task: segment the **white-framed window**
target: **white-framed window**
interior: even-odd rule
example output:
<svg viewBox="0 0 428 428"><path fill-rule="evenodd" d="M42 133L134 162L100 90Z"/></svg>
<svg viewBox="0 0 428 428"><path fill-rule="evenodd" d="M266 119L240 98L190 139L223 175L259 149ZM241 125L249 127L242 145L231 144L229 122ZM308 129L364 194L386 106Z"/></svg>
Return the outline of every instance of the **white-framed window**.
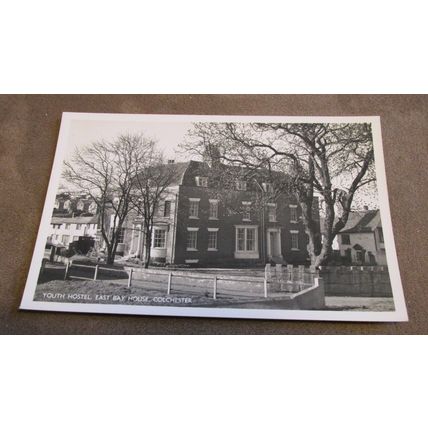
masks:
<svg viewBox="0 0 428 428"><path fill-rule="evenodd" d="M199 212L199 203L200 199L198 198L189 198L189 217L192 218L198 218Z"/></svg>
<svg viewBox="0 0 428 428"><path fill-rule="evenodd" d="M299 250L299 231L293 230L289 232L291 232L291 250Z"/></svg>
<svg viewBox="0 0 428 428"><path fill-rule="evenodd" d="M246 252L253 253L257 251L257 228L253 227L237 226L236 229L236 253L242 252Z"/></svg>
<svg viewBox="0 0 428 428"><path fill-rule="evenodd" d="M171 207L171 201L167 200L165 202L164 200L163 213L163 217L170 217Z"/></svg>
<svg viewBox="0 0 428 428"><path fill-rule="evenodd" d="M242 201L243 209L243 220L246 221L251 221L251 202Z"/></svg>
<svg viewBox="0 0 428 428"><path fill-rule="evenodd" d="M276 204L271 203L273 204L268 204L268 218L269 222L276 222L277 220L277 211Z"/></svg>
<svg viewBox="0 0 428 428"><path fill-rule="evenodd" d="M119 229L117 240L118 243L122 243L124 242L125 228L123 227Z"/></svg>
<svg viewBox="0 0 428 428"><path fill-rule="evenodd" d="M210 199L209 202L209 219L213 220L214 219L218 219L218 200L212 199Z"/></svg>
<svg viewBox="0 0 428 428"><path fill-rule="evenodd" d="M68 229L66 230L70 229L70 224L68 223L66 224L65 225L65 229Z"/></svg>
<svg viewBox="0 0 428 428"><path fill-rule="evenodd" d="M218 228L208 228L208 250L210 251L214 251L218 250Z"/></svg>
<svg viewBox="0 0 428 428"><path fill-rule="evenodd" d="M83 224L76 224L76 230L80 230L82 225Z"/></svg>
<svg viewBox="0 0 428 428"><path fill-rule="evenodd" d="M297 209L297 205L289 205L290 213L290 222L294 223L298 222L298 216Z"/></svg>
<svg viewBox="0 0 428 428"><path fill-rule="evenodd" d="M383 229L384 228L380 227L378 228L379 240L380 243L384 243L384 238Z"/></svg>
<svg viewBox="0 0 428 428"><path fill-rule="evenodd" d="M240 191L246 191L247 189L247 182L242 180L237 180L236 183L236 189Z"/></svg>
<svg viewBox="0 0 428 428"><path fill-rule="evenodd" d="M208 178L206 177L197 176L199 177L195 177L196 181L196 185L199 187L208 187Z"/></svg>
<svg viewBox="0 0 428 428"><path fill-rule="evenodd" d="M190 251L197 251L197 244L198 232L198 228L187 228L187 250Z"/></svg>
<svg viewBox="0 0 428 428"><path fill-rule="evenodd" d="M77 236L73 236L73 240L72 238L73 242L75 242L79 240L79 237Z"/></svg>
<svg viewBox="0 0 428 428"><path fill-rule="evenodd" d="M273 193L274 189L273 184L271 183L262 183L262 187L265 193Z"/></svg>
<svg viewBox="0 0 428 428"><path fill-rule="evenodd" d="M63 235L62 238L62 243L66 246L68 245L70 240L70 236L68 235Z"/></svg>
<svg viewBox="0 0 428 428"><path fill-rule="evenodd" d="M166 229L154 229L153 246L153 248L159 248L161 249L166 248Z"/></svg>

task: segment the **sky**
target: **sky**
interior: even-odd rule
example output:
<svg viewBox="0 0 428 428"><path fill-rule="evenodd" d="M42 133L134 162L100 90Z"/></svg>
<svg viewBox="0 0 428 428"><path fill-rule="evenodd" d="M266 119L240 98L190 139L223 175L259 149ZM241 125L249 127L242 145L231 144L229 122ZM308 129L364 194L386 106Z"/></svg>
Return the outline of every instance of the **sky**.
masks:
<svg viewBox="0 0 428 428"><path fill-rule="evenodd" d="M93 142L103 140L112 141L114 138L123 133L143 133L144 136L152 138L158 141L158 147L164 154L166 159L185 160L189 157L178 153L178 145L183 141L188 129L192 126L191 122L142 122L135 121L129 122L121 121L73 120L69 137L69 142L65 156L65 159L70 159L76 147L81 148Z"/></svg>
<svg viewBox="0 0 428 428"><path fill-rule="evenodd" d="M143 133L145 137L151 138L157 141L158 148L163 152L165 159L174 159L176 162L189 160L189 153L183 153L178 147L184 140L188 131L192 126L192 122L172 121L148 121L144 120L125 121L118 116L118 120L86 120L72 119L69 140L65 154L65 160L70 160L76 147L81 148L93 142L103 140L112 141L121 134L126 133ZM362 189L355 195L353 204L355 209L362 209L365 204L371 209L378 209L378 197L376 187L372 185L366 189ZM70 188L70 184L62 182L59 186L63 189Z"/></svg>

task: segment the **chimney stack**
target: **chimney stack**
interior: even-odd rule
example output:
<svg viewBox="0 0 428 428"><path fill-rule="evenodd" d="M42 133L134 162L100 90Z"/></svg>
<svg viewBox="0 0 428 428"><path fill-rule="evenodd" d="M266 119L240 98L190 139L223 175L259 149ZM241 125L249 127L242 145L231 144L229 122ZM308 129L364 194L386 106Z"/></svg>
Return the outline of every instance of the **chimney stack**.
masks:
<svg viewBox="0 0 428 428"><path fill-rule="evenodd" d="M175 161L174 159L169 159L168 162L168 164L172 164L176 162Z"/></svg>

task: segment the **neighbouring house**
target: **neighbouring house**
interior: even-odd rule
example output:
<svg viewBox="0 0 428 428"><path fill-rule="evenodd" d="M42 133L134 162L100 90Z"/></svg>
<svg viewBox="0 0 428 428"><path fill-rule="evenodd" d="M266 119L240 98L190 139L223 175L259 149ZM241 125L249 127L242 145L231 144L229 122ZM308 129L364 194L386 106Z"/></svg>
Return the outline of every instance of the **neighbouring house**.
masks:
<svg viewBox="0 0 428 428"><path fill-rule="evenodd" d="M263 264L269 261L291 264L309 264L307 248L308 242L301 216L299 205L293 196L281 193L273 202L265 202L261 206L254 203L257 192L268 195L272 188L272 184L266 182L256 183L252 181L236 180L233 190L229 189L220 190L210 183L209 168L205 162L190 161L181 163L169 163L167 167L175 169L175 178L159 208L154 224L151 251L152 261L201 266L239 266ZM143 258L144 254L144 235L142 231L142 219L133 214L128 217L121 232L118 254ZM319 225L319 214L317 206L314 210L316 220ZM230 209L230 200L234 205L235 209Z"/></svg>
<svg viewBox="0 0 428 428"><path fill-rule="evenodd" d="M55 246L60 246L68 248L69 244L75 241L77 241L82 237L89 237L95 239L97 231L98 216L93 216L91 217L52 217L51 221L50 230L47 240L47 243Z"/></svg>
<svg viewBox="0 0 428 428"><path fill-rule="evenodd" d="M72 199L69 193L61 193L57 194L54 205L54 214L62 214L67 215L71 213L72 209Z"/></svg>
<svg viewBox="0 0 428 428"><path fill-rule="evenodd" d="M383 232L380 214L380 210L368 210L366 206L363 211L354 211L350 213L347 223L337 236L337 240L341 258L349 264L358 265L387 265Z"/></svg>
<svg viewBox="0 0 428 428"><path fill-rule="evenodd" d="M85 195L76 196L76 195L73 196L67 193L61 193L56 196L53 213L53 217L68 217L71 215L75 216L79 216L83 215L90 216L97 214L97 205L92 199Z"/></svg>
<svg viewBox="0 0 428 428"><path fill-rule="evenodd" d="M97 205L94 201L89 198L81 198L76 201L76 210L84 213L96 214L97 210Z"/></svg>

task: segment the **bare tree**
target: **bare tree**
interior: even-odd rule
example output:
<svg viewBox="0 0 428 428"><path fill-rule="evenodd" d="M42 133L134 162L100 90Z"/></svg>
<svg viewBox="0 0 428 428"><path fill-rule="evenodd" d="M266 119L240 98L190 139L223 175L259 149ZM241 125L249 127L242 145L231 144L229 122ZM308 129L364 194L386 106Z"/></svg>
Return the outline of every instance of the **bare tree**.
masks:
<svg viewBox="0 0 428 428"><path fill-rule="evenodd" d="M303 221L309 240L308 249L312 265L317 266L326 263L332 253L332 243L336 235L346 224L355 194L360 188L375 181L373 148L371 126L365 123L331 124L295 124L273 123L245 124L235 123L195 123L189 134L189 139L181 146L202 156L207 154L215 155L218 163L242 167L254 173L268 174L277 191L293 193L301 207ZM318 226L314 220L315 198L318 194L324 202L325 223L322 244L318 238Z"/></svg>
<svg viewBox="0 0 428 428"><path fill-rule="evenodd" d="M81 149L76 149L71 161L64 162L63 178L87 195L96 203L99 215L99 228L107 249L107 264L113 264L115 257L123 224L132 207L131 200L132 187L140 165L145 158L146 154L151 148L151 141L147 140L141 135L124 134L119 136L112 142L101 141L93 143Z"/></svg>
<svg viewBox="0 0 428 428"><path fill-rule="evenodd" d="M176 177L176 173L175 164L165 164L162 154L156 147L155 142L148 145L143 159L140 163L139 170L133 180L132 190L130 199L132 207L142 220L142 228L144 239L144 267L146 268L150 265L154 222L162 203L169 194L170 188Z"/></svg>

